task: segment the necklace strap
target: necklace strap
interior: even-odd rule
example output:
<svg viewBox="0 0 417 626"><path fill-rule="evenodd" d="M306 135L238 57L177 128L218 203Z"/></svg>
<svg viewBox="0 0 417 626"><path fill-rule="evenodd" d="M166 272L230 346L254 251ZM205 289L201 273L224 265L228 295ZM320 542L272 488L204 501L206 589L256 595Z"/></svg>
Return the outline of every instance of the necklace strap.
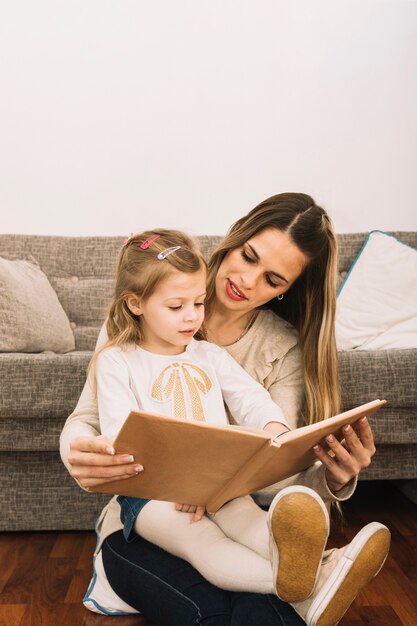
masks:
<svg viewBox="0 0 417 626"><path fill-rule="evenodd" d="M249 331L257 318L259 313L259 309L255 309L252 314L243 330L236 339L225 345L229 346L234 345L240 341ZM210 333L206 325L204 330L207 340L210 341Z"/></svg>
<svg viewBox="0 0 417 626"><path fill-rule="evenodd" d="M235 344L243 338L248 332L257 318L259 311L258 309L255 309L249 320L247 324L240 335L230 344L228 345L233 345Z"/></svg>

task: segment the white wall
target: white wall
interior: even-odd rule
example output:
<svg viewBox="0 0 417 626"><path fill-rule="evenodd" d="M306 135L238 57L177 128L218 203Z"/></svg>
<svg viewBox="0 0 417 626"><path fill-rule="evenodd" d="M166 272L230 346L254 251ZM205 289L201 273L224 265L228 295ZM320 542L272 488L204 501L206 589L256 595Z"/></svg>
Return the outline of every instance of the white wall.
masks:
<svg viewBox="0 0 417 626"><path fill-rule="evenodd" d="M194 233L223 233L230 223L267 196L283 191L306 191L327 208L339 232L367 230L371 228L417 230L415 187L417 164L417 2L410 0L151 0L0 0L0 212L0 231L49 234L124 234L152 226L179 227Z"/></svg>

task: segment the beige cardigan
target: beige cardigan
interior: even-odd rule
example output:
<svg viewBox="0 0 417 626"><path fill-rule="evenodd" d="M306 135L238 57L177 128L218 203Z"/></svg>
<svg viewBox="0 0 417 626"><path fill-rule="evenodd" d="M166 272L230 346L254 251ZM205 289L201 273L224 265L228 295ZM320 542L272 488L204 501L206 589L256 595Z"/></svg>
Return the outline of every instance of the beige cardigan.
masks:
<svg viewBox="0 0 417 626"><path fill-rule="evenodd" d="M301 418L301 408L303 397L303 382L300 350L295 329L270 310L262 310L246 335L236 343L226 347L228 351L242 367L268 390L272 398L281 408L292 427L299 425ZM60 444L61 458L69 471L70 467L68 462L69 444L77 436L98 436L100 432L97 402L89 382L87 381L74 411L68 418L61 433ZM267 490L275 493L278 488L291 484L298 484L311 487L326 501L344 500L352 496L357 480L353 480L335 495L329 490L325 477L325 469L319 461L307 470ZM97 551L107 536L123 527L120 518L120 508L114 496L102 512L97 527L100 536ZM104 336L101 332L98 342L100 346Z"/></svg>

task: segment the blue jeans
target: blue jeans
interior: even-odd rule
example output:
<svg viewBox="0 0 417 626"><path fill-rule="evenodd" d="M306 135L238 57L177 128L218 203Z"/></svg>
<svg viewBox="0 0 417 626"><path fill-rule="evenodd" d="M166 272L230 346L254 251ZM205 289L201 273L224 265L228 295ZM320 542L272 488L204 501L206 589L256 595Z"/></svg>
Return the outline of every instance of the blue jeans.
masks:
<svg viewBox="0 0 417 626"><path fill-rule="evenodd" d="M118 531L106 538L102 549L103 563L109 583L117 594L126 602L140 612L157 626L253 626L303 626L304 622L289 605L279 600L276 596L258 594L229 592L218 588L208 582L187 562L168 553L137 535L127 543L122 531Z"/></svg>
<svg viewBox="0 0 417 626"><path fill-rule="evenodd" d="M135 520L142 509L149 501L149 499L140 498L124 496L118 496L117 500L121 508L120 516L123 524L124 525L123 532L125 539L129 542L133 540L136 535L134 528Z"/></svg>

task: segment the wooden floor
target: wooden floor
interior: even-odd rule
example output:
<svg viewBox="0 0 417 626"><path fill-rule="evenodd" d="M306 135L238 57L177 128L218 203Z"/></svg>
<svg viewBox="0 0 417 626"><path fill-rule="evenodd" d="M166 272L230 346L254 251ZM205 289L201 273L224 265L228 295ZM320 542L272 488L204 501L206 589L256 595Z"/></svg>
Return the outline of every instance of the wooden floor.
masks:
<svg viewBox="0 0 417 626"><path fill-rule="evenodd" d="M81 601L91 576L91 557L95 542L93 532L54 533L0 533L0 626L116 626L151 626L150 622L140 617L106 617L93 614L84 609ZM408 500L389 483L382 482L361 483L354 497L344 507L346 525L332 532L331 546L341 546L348 542L365 523L375 520L385 523L392 531L392 549L382 572L360 594L341 622L341 626L417 626L417 507Z"/></svg>

